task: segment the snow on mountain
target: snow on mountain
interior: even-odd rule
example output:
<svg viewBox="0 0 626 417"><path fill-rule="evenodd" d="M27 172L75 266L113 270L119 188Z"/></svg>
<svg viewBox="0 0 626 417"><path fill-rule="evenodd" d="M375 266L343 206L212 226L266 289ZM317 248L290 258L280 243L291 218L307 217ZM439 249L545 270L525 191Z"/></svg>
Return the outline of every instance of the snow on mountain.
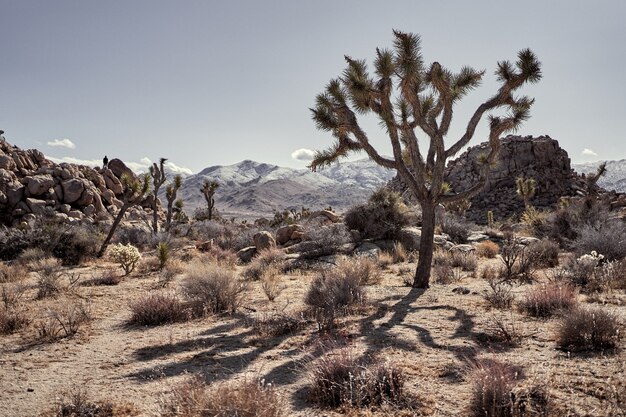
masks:
<svg viewBox="0 0 626 417"><path fill-rule="evenodd" d="M601 177L598 182L598 185L605 189L610 191L613 190L619 192L626 192L626 159L611 161L606 161L607 165L606 166L607 170L606 174ZM572 168L578 173L583 174L595 173L598 167L603 161L580 164L572 164Z"/></svg>
<svg viewBox="0 0 626 417"><path fill-rule="evenodd" d="M369 160L362 160L337 164L315 172L305 169L294 169L248 160L232 165L209 167L184 179L179 195L185 202L185 210L191 214L196 208L205 206L205 200L199 190L205 180L216 180L220 185L215 195L217 208L221 213L254 216L266 216L277 210L305 207L316 209L332 206L335 210L342 211L353 205L366 201L373 190L386 183L395 175L395 171L382 168Z"/></svg>

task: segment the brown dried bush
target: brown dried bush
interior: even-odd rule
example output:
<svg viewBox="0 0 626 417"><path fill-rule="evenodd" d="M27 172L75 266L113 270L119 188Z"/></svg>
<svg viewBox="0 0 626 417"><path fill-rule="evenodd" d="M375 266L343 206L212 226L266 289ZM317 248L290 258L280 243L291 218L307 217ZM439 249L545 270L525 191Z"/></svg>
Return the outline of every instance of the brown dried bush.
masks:
<svg viewBox="0 0 626 417"><path fill-rule="evenodd" d="M560 322L557 334L557 344L559 348L570 351L600 350L616 348L621 338L621 331L622 324L616 314L602 308L596 307L580 307L571 310L563 315Z"/></svg>
<svg viewBox="0 0 626 417"><path fill-rule="evenodd" d="M559 253L560 249L558 243L549 239L542 239L542 240L534 242L528 245L526 249L527 255L535 267L542 268L549 268L558 266L559 262Z"/></svg>
<svg viewBox="0 0 626 417"><path fill-rule="evenodd" d="M510 308L514 300L514 296L511 291L511 286L509 282L496 279L487 279L486 281L490 288L481 295L493 308L501 309Z"/></svg>
<svg viewBox="0 0 626 417"><path fill-rule="evenodd" d="M38 321L35 325L37 331L38 339L45 342L51 342L56 340L73 336L86 324L92 320L89 309L87 304L80 302L71 302L47 311L44 318Z"/></svg>
<svg viewBox="0 0 626 417"><path fill-rule="evenodd" d="M478 261L476 257L473 253L467 253L459 251L453 251L450 255L450 262L452 267L458 267L467 272L471 272L476 271L478 265Z"/></svg>
<svg viewBox="0 0 626 417"><path fill-rule="evenodd" d="M388 363L382 362L369 364L355 356L354 352L349 348L343 348L336 351L329 352L316 361L312 363L309 370L310 374L309 400L316 404L328 407L350 406L355 407L366 407L372 405L377 405L398 403L403 400L405 379L402 369Z"/></svg>
<svg viewBox="0 0 626 417"><path fill-rule="evenodd" d="M382 279L382 273L376 261L366 256L356 256L358 257L343 258L338 261L335 270L337 274L342 276L349 280L357 281L362 285L372 285L379 284Z"/></svg>
<svg viewBox="0 0 626 417"><path fill-rule="evenodd" d="M481 242L477 245L476 250L476 254L481 257L488 258L494 258L499 252L500 248L496 243L489 240Z"/></svg>
<svg viewBox="0 0 626 417"><path fill-rule="evenodd" d="M549 283L534 287L528 291L518 305L521 310L534 317L549 317L559 311L573 309L577 304L577 295L574 287L566 283L551 282Z"/></svg>
<svg viewBox="0 0 626 417"><path fill-rule="evenodd" d="M188 267L185 273L185 277L182 283L182 290L189 301L192 309L195 316L202 316L212 313L234 313L240 304L242 296L246 289L245 283L241 282L233 271L224 269L214 264L205 264L198 262L193 262Z"/></svg>
<svg viewBox="0 0 626 417"><path fill-rule="evenodd" d="M260 279L266 269L273 265L283 270L284 266L285 253L281 250L277 248L271 248L259 252L244 271L243 274L244 278L255 281Z"/></svg>
<svg viewBox="0 0 626 417"><path fill-rule="evenodd" d="M265 312L253 320L252 327L255 333L261 338L277 337L293 333L304 327L307 324L303 317L302 313L291 313Z"/></svg>
<svg viewBox="0 0 626 417"><path fill-rule="evenodd" d="M475 364L471 373L472 389L468 413L471 417L513 417L514 404L512 395L514 388L523 377L522 368L492 359L484 359L479 361Z"/></svg>
<svg viewBox="0 0 626 417"><path fill-rule="evenodd" d="M5 283L9 283L19 281L27 277L28 276L28 272L25 267L18 263L15 263L11 265L8 265L0 261L0 284Z"/></svg>
<svg viewBox="0 0 626 417"><path fill-rule="evenodd" d="M261 276L261 286L263 290L269 301L274 301L277 296L282 292L284 288L281 284L279 275L281 271L277 265L271 265L264 270Z"/></svg>
<svg viewBox="0 0 626 417"><path fill-rule="evenodd" d="M245 380L208 385L199 378L191 378L173 387L171 396L162 403L160 417L225 417L230 416L235 417L281 417L286 415L284 401L275 389L270 385L263 382Z"/></svg>
<svg viewBox="0 0 626 417"><path fill-rule="evenodd" d="M178 297L173 294L159 293L145 295L140 297L128 305L132 313L128 323L144 326L153 326L182 321L188 318L183 305Z"/></svg>

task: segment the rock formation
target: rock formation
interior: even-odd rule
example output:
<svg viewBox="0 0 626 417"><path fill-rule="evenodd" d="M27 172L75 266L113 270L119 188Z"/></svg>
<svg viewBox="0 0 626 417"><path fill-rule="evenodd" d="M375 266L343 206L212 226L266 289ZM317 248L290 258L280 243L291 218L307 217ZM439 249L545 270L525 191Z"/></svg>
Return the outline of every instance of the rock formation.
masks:
<svg viewBox="0 0 626 417"><path fill-rule="evenodd" d="M112 160L109 164L109 168L91 168L86 166L66 163L57 164L45 158L42 152L35 150L23 150L10 144L0 135L0 222L7 225L17 224L24 220L32 219L32 215L50 217L60 222L84 220L92 222L98 220L107 220L118 211L122 204L119 198L123 190L119 177L125 172L135 175L121 160Z"/></svg>

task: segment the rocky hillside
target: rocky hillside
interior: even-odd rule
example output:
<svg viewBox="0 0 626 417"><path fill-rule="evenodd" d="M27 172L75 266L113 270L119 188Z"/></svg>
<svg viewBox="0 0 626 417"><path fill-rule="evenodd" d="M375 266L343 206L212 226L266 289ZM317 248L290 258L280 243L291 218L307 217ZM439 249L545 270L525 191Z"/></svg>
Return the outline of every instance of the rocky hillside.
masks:
<svg viewBox="0 0 626 417"><path fill-rule="evenodd" d="M112 159L107 168L92 168L85 166L66 163L57 164L45 158L38 149L23 150L8 143L4 137L0 136L0 223L10 225L32 220L34 216L45 215L52 217L61 222L86 220L90 222L110 220L118 211L122 204L120 200L123 189L120 178L124 172L134 175L130 169L119 159Z"/></svg>
<svg viewBox="0 0 626 417"><path fill-rule="evenodd" d="M626 192L626 159L611 161L606 161L607 172L599 179L598 184L601 187L609 191L615 191L621 193ZM574 170L580 174L596 173L598 167L602 161L582 164L573 164L572 166Z"/></svg>
<svg viewBox="0 0 626 417"><path fill-rule="evenodd" d="M272 215L273 211L294 208L298 209L303 206L316 210L330 206L335 210L342 211L355 204L365 201L374 189L385 184L394 176L395 172L380 167L368 160L341 163L317 172L312 172L306 169L294 169L246 160L233 165L208 167L197 174L185 178L178 197L184 199L186 212L191 213L197 208L205 206L205 201L199 190L205 180L215 180L221 185L216 194L216 207L223 215L262 216Z"/></svg>

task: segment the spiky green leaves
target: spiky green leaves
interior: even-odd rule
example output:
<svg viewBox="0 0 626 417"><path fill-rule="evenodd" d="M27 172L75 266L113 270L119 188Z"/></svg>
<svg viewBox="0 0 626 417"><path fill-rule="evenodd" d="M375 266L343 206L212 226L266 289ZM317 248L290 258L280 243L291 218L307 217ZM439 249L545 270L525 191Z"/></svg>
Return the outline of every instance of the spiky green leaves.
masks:
<svg viewBox="0 0 626 417"><path fill-rule="evenodd" d="M401 32L394 30L394 49L396 53L395 63L399 77L404 81L412 85L419 84L423 69L423 61L421 53L421 40L419 35Z"/></svg>
<svg viewBox="0 0 626 417"><path fill-rule="evenodd" d="M518 53L518 59L516 62L515 67L508 61L500 61L497 65L498 67L495 73L499 81L509 85L510 89L513 90L518 88L527 82L532 83L538 82L542 78L541 64L534 53L529 49L524 49Z"/></svg>

